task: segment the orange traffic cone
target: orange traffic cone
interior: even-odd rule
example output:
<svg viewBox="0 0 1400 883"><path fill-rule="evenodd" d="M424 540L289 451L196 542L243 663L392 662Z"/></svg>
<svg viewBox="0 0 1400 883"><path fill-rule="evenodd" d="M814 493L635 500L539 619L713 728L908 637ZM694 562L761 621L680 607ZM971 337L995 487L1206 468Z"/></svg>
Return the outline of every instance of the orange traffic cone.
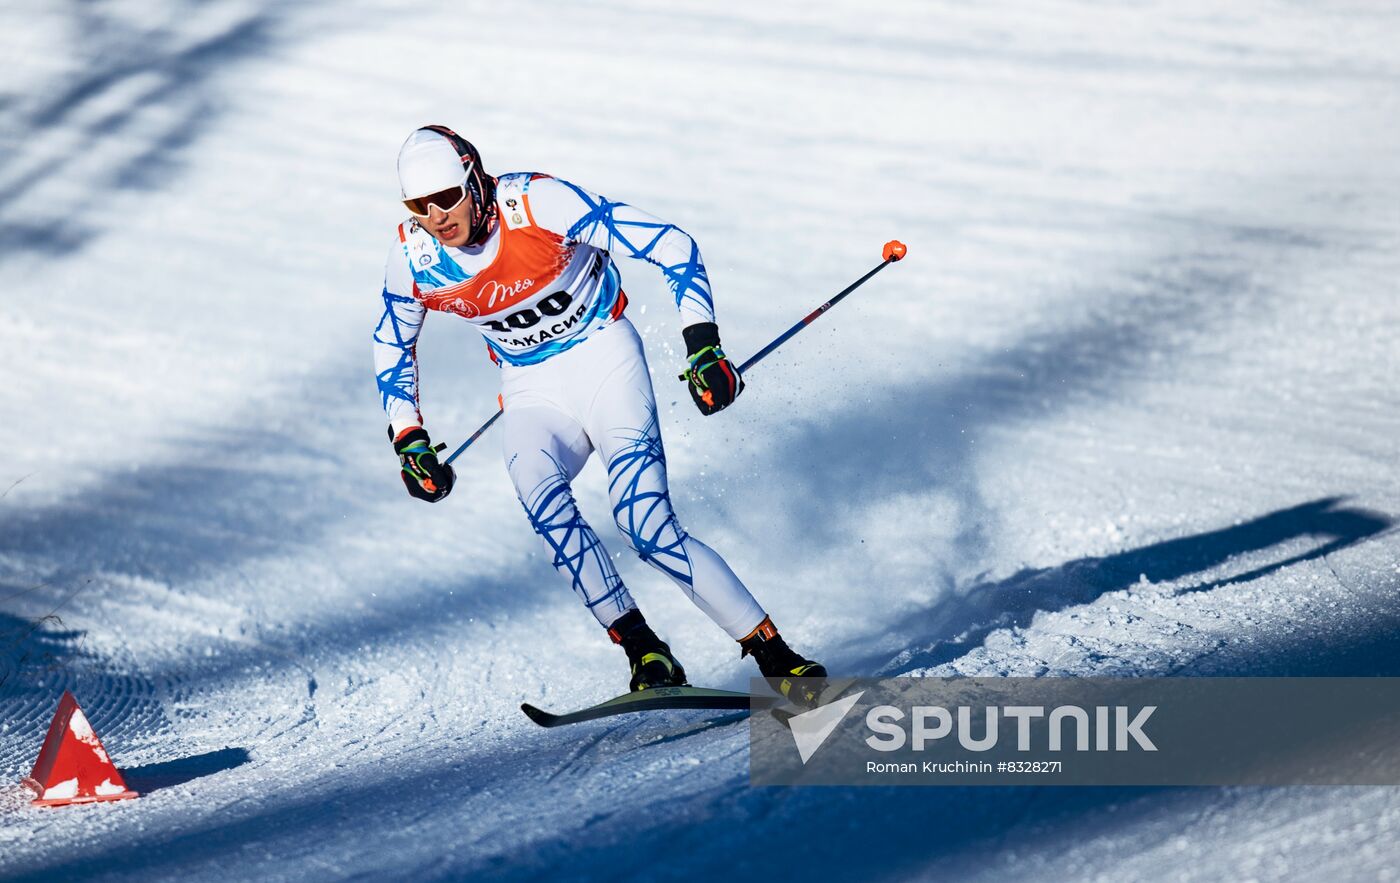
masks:
<svg viewBox="0 0 1400 883"><path fill-rule="evenodd" d="M110 759L71 692L65 691L31 774L23 783L37 794L34 805L50 806L115 800L138 797L136 792L128 790L120 773Z"/></svg>

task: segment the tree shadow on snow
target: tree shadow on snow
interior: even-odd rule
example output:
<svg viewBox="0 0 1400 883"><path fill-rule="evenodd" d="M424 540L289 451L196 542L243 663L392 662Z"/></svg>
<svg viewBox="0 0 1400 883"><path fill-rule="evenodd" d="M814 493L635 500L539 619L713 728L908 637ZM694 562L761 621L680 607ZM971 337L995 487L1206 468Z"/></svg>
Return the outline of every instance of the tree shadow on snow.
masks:
<svg viewBox="0 0 1400 883"><path fill-rule="evenodd" d="M118 752L129 737L157 731L169 722L152 680L85 648L86 632L66 625L60 611L29 617L0 610L0 733L0 775L26 773L36 757L64 690L72 691L96 731Z"/></svg>
<svg viewBox="0 0 1400 883"><path fill-rule="evenodd" d="M1226 789L1213 788L892 787L751 788L743 765L730 776L667 801L663 812L639 795L636 812L594 811L584 829L572 827L523 842L473 832L467 819L462 843L396 858L395 873L423 880L546 879L704 879L736 875L852 881L918 879L934 871L950 880L985 867L1008 849L1024 855L1052 851L1077 838L1112 838L1114 830L1151 820L1170 838ZM572 776L567 793L520 770L541 769L539 746L526 739L501 746L484 765L477 758L446 756L429 767L406 772L391 763L362 771L337 790L279 794L257 805L255 814L201 819L178 830L142 830L122 846L121 869L131 875L177 874L192 862L237 862L252 842L264 850L292 848L288 843L334 842L348 826L421 815L425 805L441 805L442 812L470 797L494 801L508 789L514 817L548 816L560 801L591 794L588 779ZM1369 675L1365 665L1386 656L1400 660L1400 617L1355 617L1330 630L1313 630L1242 646L1218 662L1219 675L1297 670L1297 660L1307 660L1306 674ZM53 880L94 874L113 867L110 854L56 855L14 879ZM582 770L612 785L613 769ZM672 754L684 748L663 740L652 749ZM598 734L581 724L580 740Z"/></svg>
<svg viewBox="0 0 1400 883"><path fill-rule="evenodd" d="M590 828L585 840L557 837L506 863L475 859L435 878L531 879L565 867L579 873L592 868L615 879L648 879L676 855L687 859L677 878L701 879L713 874L847 880L957 879L992 867L1009 853L1024 861L1017 867L1035 869L1034 856L1057 854L1066 844L1091 838L1113 841L1117 830L1149 828L1168 841L1226 795L1247 800L1256 789L1141 787L954 787L748 788L741 776L669 809L666 821L637 825L635 818L617 819ZM1394 522L1392 518L1323 499L1269 514L1229 528L1035 573L999 585L1009 593L1058 581L1087 587L1089 595L1135 581L1141 569L1161 579L1185 577L1227 561L1232 555L1256 552L1310 537L1324 542L1307 552L1280 555L1276 561L1250 571L1257 574L1315 558L1381 533ZM1262 635L1223 647L1193 673L1215 676L1400 676L1400 608L1383 603L1380 609L1360 610L1283 634ZM1148 670L1143 676L1170 674Z"/></svg>
<svg viewBox="0 0 1400 883"><path fill-rule="evenodd" d="M59 254L79 248L92 237L75 219L72 208L76 192L53 198L27 198L34 192L53 185L82 183L83 193L108 193L115 189L147 189L167 184L182 153L209 128L220 110L217 80L232 64L269 52L277 45L280 9L248 10L190 0L176 2L165 20L157 22L110 4L75 3L51 14L62 17L70 41L61 51L75 60L74 74L57 83L32 86L22 98L0 107L6 129L25 133L23 147L1 159L0 163L0 249L10 255L28 252ZM118 143L119 151L104 146Z"/></svg>
<svg viewBox="0 0 1400 883"><path fill-rule="evenodd" d="M991 431L1038 422L1077 405L1094 407L1122 396L1136 382L1158 377L1202 341L1226 335L1242 317L1268 314L1274 293L1252 282L1248 258L1284 265L1316 250L1321 243L1280 228L1263 237L1257 229L1194 218L1152 233L1169 239L1162 253L1074 296L1075 318L1046 326L1024 325L1022 335L1004 346L963 357L952 371L926 365L905 375L871 377L843 391L852 404L837 417L808 418L798 414L777 427L751 470L782 491L759 507L748 503L754 492L731 493L714 504L726 521L745 526L747 534L765 538L766 561L789 549L795 562L805 562L834 548L859 556L862 548L852 542L852 525L870 523L870 513L880 501L906 495L950 499L958 505L951 536L932 538L948 546L947 566L973 565L985 554L996 519L995 509L984 500L977 472L978 443ZM1203 238L1193 225L1207 226L1212 235ZM1190 243L1177 247L1170 239L1182 235ZM797 342L792 358L805 358Z"/></svg>
<svg viewBox="0 0 1400 883"><path fill-rule="evenodd" d="M205 616L202 598L248 615L251 632L206 639L217 653L164 653L139 664L104 653L65 658L60 680L28 668L0 694L0 713L47 726L46 695L55 686L72 688L96 724L141 695L158 709L161 698L247 677L250 665L287 676L289 708L307 703L314 691L313 667L332 666L365 647L396 646L438 629L467 629L467 620L499 620L540 604L576 606L577 600L542 555L482 563L493 572L433 578L413 577L400 558L414 518L468 526L479 536L529 533L529 524L512 495L502 518L489 523L460 507L472 497L462 491L448 507L430 509L404 495L384 433L371 375L356 361L327 365L276 392L272 411L264 401L229 415L225 426L195 429L161 444L172 455L112 471L82 493L43 507L0 509L0 555L41 566L0 574L0 609L10 608L16 628L33 624L8 599L26 602L25 614L62 605L70 589L90 583L95 588L62 609L76 620L98 608L103 647L122 642L121 604L140 604L156 616ZM286 592L314 594L325 577L352 585L346 604L291 622L258 615L268 589L245 574L283 561L307 563L305 582L284 575ZM340 570L334 543L354 545L370 532L392 560L384 577ZM122 733L100 728L111 750L121 752ZM96 688L119 679L131 684L112 695ZM26 573L43 568L46 584L35 587ZM487 468L499 468L493 452L477 452ZM521 648L534 658L554 648ZM615 675L625 678L625 663L619 658ZM347 519L357 531L345 536ZM19 706L20 695L35 702Z"/></svg>
<svg viewBox="0 0 1400 883"><path fill-rule="evenodd" d="M1325 541L1313 548L1288 554L1230 577L1213 579L1182 589L1183 593L1208 591L1229 583L1258 579L1295 564L1318 559L1383 532L1396 522L1392 517L1363 509L1342 507L1343 498L1330 497L1279 510L1230 527L1165 541L1103 557L1079 559L1057 567L1025 570L1003 580L985 582L948 597L929 609L916 612L890 627L894 635L937 639L923 648L906 650L892 661L873 655L854 662L851 670L895 674L925 669L958 659L976 647L995 629L1029 626L1036 613L1058 611L1091 602L1105 594L1124 589L1144 579L1153 582L1171 582L1223 565L1232 559L1310 538Z"/></svg>
<svg viewBox="0 0 1400 883"><path fill-rule="evenodd" d="M33 618L27 618L0 611L0 700L19 693L30 679L27 673L32 671L45 672L61 668L78 652L82 633L65 627L60 617L55 614Z"/></svg>
<svg viewBox="0 0 1400 883"><path fill-rule="evenodd" d="M0 746L0 769L16 774L27 771L39 752L62 692L71 689L93 726L109 747L120 746L127 734L155 731L167 721L148 680L104 671L102 661L83 649L84 632L66 627L57 613L29 619L0 611L0 720L4 720L4 742ZM250 759L246 749L228 748L200 755L122 769L129 786L143 794L242 765ZM113 755L120 763L120 750Z"/></svg>
<svg viewBox="0 0 1400 883"><path fill-rule="evenodd" d="M564 868L579 876L650 877L667 868L689 877L750 872L817 875L824 879L868 879L911 874L940 858L963 861L977 849L995 849L1012 832L1026 847L1083 829L1099 833L1150 816L1190 812L1210 789L887 789L747 789L742 771L655 814L644 800L636 813L603 815L582 834L574 828L520 850L504 843L419 861L422 879L473 879L551 876ZM1146 577L1155 581L1176 580L1220 566L1237 556L1251 556L1247 579L1350 546L1390 528L1394 519L1325 497L1228 527L1044 570L1029 571L972 589L962 605L917 614L894 628L959 636L964 650L988 628L1029 620L1036 610L1081 604ZM413 816L432 795L460 795L509 786L519 801L560 799L550 786L518 781L519 766L539 762L529 741L501 749L486 770L469 759L446 759L430 769L405 775L391 765L361 776L343 788L309 797L289 794L258 808L255 815L199 821L178 831L141 833L122 856L125 873L175 873L197 855L201 861L237 860L248 843L264 843L294 831L298 839L333 838L353 818ZM1217 674L1375 674L1379 660L1400 661L1400 630L1393 618L1355 616L1302 635L1230 649L1212 662ZM444 613L440 597L403 620L371 617L350 625L349 644L373 643ZM56 858L50 866L29 871L34 879L98 872L109 859L87 855ZM258 544L222 550L204 549L208 564L259 552ZM505 604L530 604L509 583L487 590ZM275 497L268 487L254 487L236 508ZM929 664L952 651L934 644L920 664ZM773 849L772 843L792 843L792 831L800 831L800 848ZM1265 565L1252 556L1285 546ZM1311 549L1296 548L1309 537L1322 541ZM230 480L223 489L239 498L238 485ZM1209 589L1220 581L1210 580L1185 590ZM41 534L32 524L26 534L37 543ZM679 746L663 741L656 749L670 752ZM338 632L347 622L317 625ZM153 483L151 507L161 509Z"/></svg>

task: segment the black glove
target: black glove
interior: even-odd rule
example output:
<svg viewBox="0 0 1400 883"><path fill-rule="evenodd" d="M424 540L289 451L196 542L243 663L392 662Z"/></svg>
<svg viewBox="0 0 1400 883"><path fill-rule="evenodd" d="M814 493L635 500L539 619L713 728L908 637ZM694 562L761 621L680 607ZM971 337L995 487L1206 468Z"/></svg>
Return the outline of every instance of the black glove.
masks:
<svg viewBox="0 0 1400 883"><path fill-rule="evenodd" d="M683 329L688 355L689 369L679 377L688 382L689 391L702 414L709 415L724 409L735 400L745 386L737 369L725 355L721 348L716 323L700 323Z"/></svg>
<svg viewBox="0 0 1400 883"><path fill-rule="evenodd" d="M390 426L389 433L401 464L401 477L409 493L416 498L430 502L436 502L446 497L453 487L455 474L451 466L440 464L436 455L447 445L432 446L428 434L419 426L403 432L396 439Z"/></svg>

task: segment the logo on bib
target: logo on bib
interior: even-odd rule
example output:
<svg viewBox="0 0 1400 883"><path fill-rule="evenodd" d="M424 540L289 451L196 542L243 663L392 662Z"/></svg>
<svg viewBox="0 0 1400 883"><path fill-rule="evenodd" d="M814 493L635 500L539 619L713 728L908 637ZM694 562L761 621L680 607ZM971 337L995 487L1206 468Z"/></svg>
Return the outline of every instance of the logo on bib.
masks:
<svg viewBox="0 0 1400 883"><path fill-rule="evenodd" d="M523 208L519 200L511 196L504 201L506 207L508 211L503 213L508 228L513 230L519 227L530 225L523 213Z"/></svg>
<svg viewBox="0 0 1400 883"><path fill-rule="evenodd" d="M498 298L503 306L507 305L511 299L520 294L527 291L535 284L533 279L527 278L510 283L502 283L492 280L485 284L478 297L487 297L486 309L489 311L496 306Z"/></svg>
<svg viewBox="0 0 1400 883"><path fill-rule="evenodd" d="M410 260L413 267L419 271L434 266L439 262L440 257L435 241L425 236L415 236L407 244Z"/></svg>
<svg viewBox="0 0 1400 883"><path fill-rule="evenodd" d="M461 298L456 298L450 303L446 305L446 309L467 319L473 319L480 315L480 312L475 305Z"/></svg>

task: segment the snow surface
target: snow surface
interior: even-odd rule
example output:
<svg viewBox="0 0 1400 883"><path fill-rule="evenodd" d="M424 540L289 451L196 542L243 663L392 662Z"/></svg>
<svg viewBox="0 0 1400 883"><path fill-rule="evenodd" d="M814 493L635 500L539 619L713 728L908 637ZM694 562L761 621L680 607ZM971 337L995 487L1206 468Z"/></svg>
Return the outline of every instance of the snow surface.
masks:
<svg viewBox="0 0 1400 883"><path fill-rule="evenodd" d="M490 438L464 456L454 497L430 508L404 495L384 435L368 352L387 240L398 215L392 158L412 127L440 121L470 134L494 171L544 169L682 224L702 244L729 350L746 355L877 261L882 242L898 236L911 254L757 368L738 407L703 420L672 378L682 345L658 273L622 267L657 380L678 511L690 530L724 553L793 641L844 674L1400 675L1400 349L1400 11L1385 3L1160 2L604 3L277 3L128 0L0 5L0 345L7 382L0 386L0 781L27 774L63 688L73 690L140 799L55 810L30 808L17 785L0 793L0 877L7 879L639 879L781 874L796 879L1395 879L1400 800L1394 789L752 789L747 783L747 730L741 720L682 714L542 731L517 711L522 700L557 709L606 698L625 685L625 663L556 575L521 514ZM471 329L438 320L421 343L427 418L438 440L460 440L494 409L494 376ZM628 555L618 566L697 683L741 689L750 665L675 589ZM585 513L606 512L601 473L591 466L578 487Z"/></svg>

